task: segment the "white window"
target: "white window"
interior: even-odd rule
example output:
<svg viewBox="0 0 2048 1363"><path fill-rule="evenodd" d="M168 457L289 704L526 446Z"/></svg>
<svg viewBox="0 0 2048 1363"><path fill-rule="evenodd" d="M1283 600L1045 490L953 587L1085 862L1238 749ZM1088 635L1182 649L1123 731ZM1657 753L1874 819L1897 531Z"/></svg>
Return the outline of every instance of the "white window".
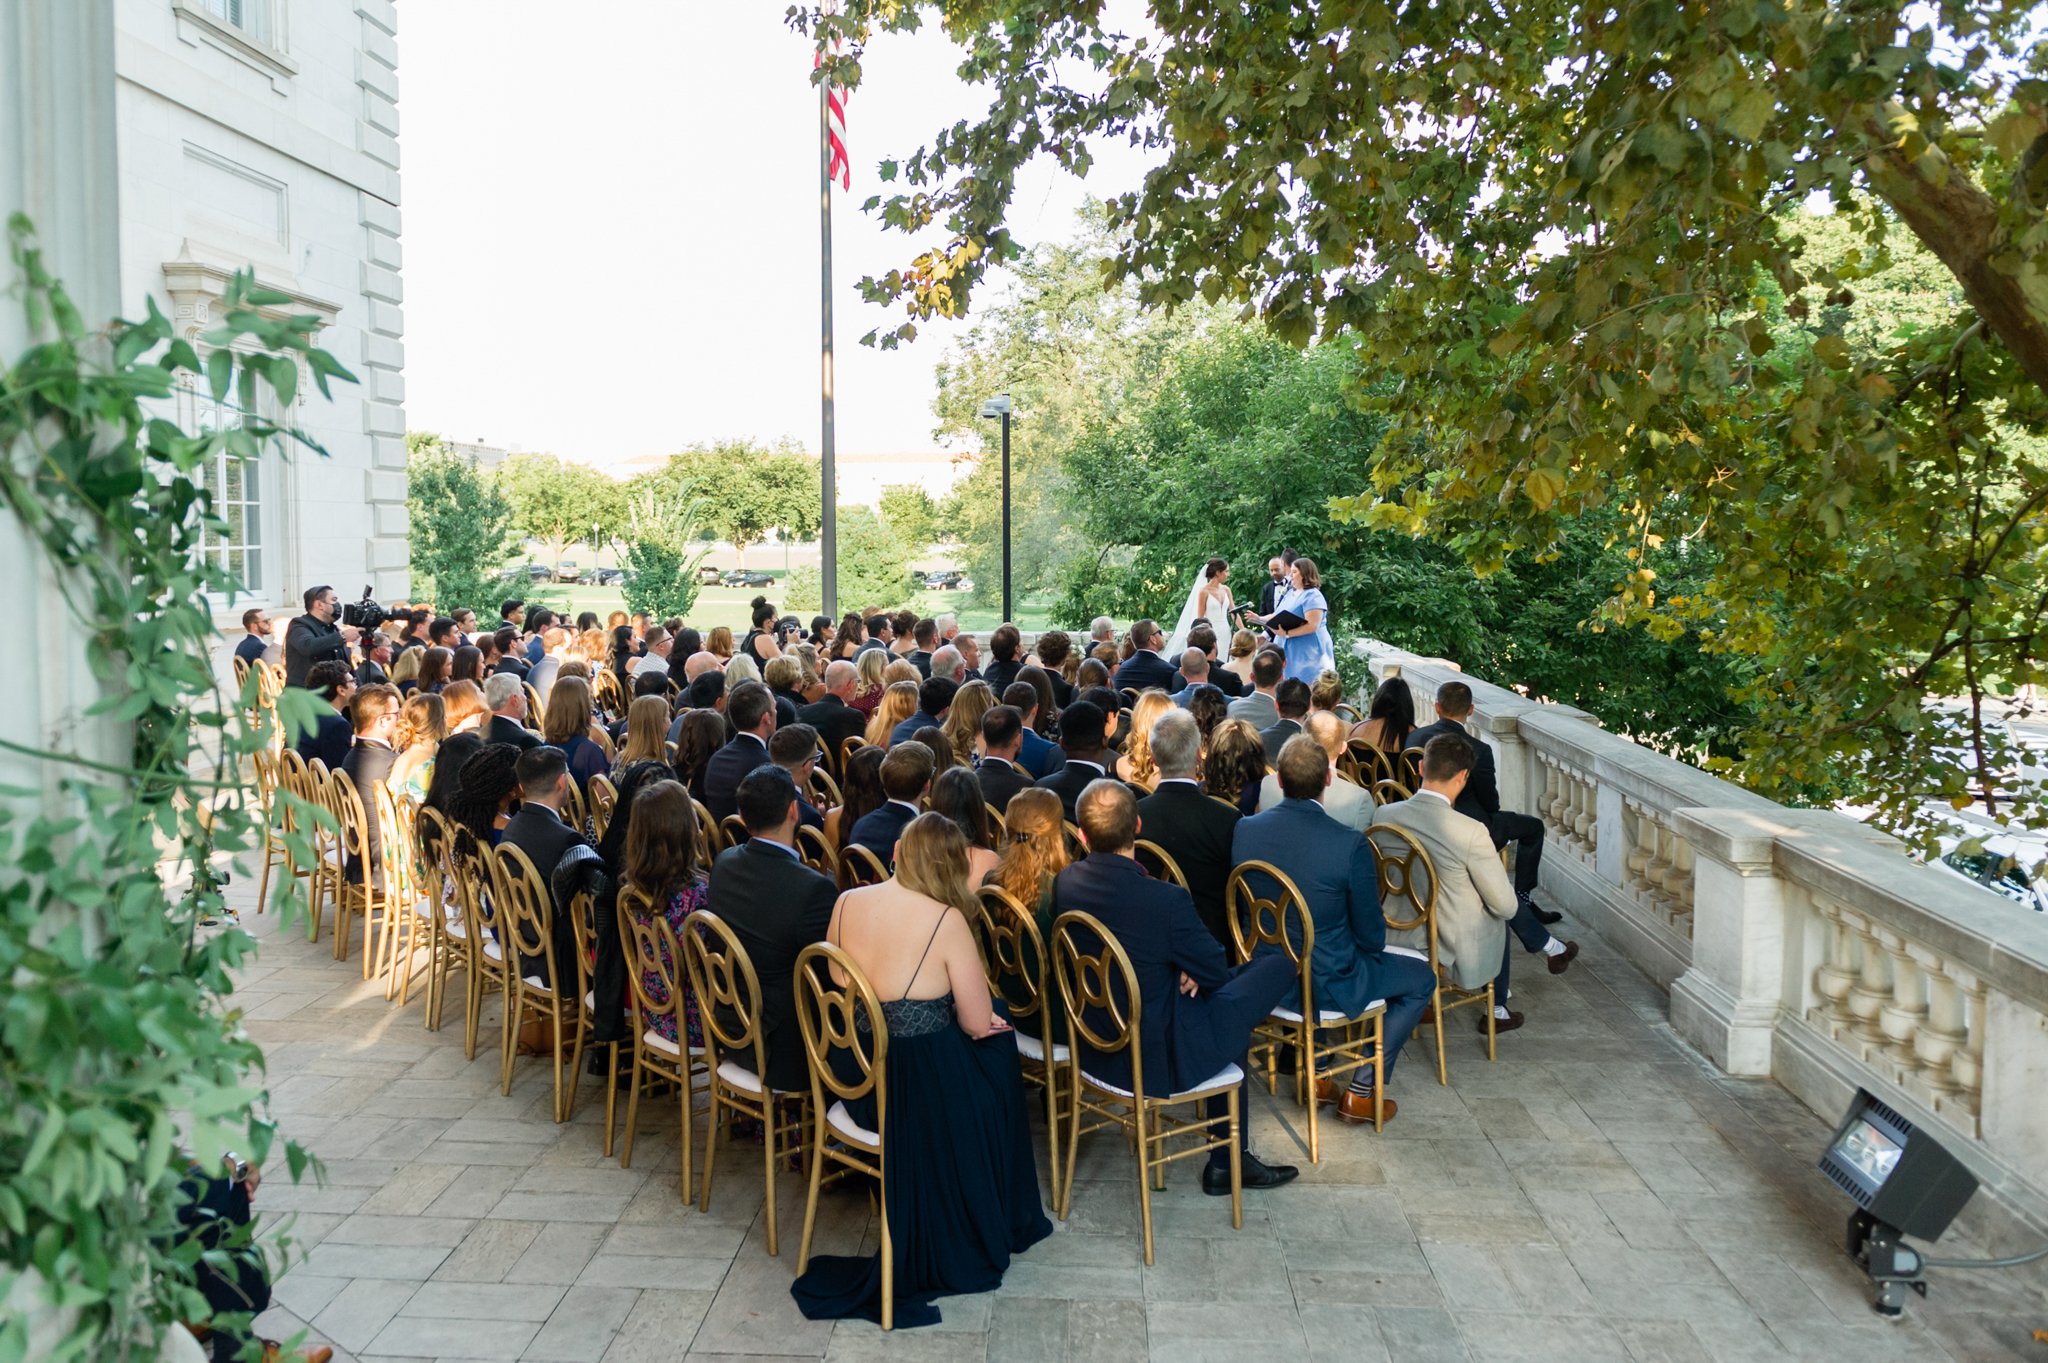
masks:
<svg viewBox="0 0 2048 1363"><path fill-rule="evenodd" d="M269 15L271 0L200 0L207 13L263 42L269 42L271 38Z"/></svg>
<svg viewBox="0 0 2048 1363"><path fill-rule="evenodd" d="M208 563L236 574L244 593L262 599L275 594L270 581L273 532L279 510L271 472L277 453L267 447L256 460L246 460L222 451L215 454L200 471L200 481L211 495L213 511L225 524L225 531L209 530L202 536L200 553ZM239 421L239 411L230 403L216 403L202 382L182 387L179 398L179 424L191 434L210 433ZM273 396L266 391L265 417L276 421Z"/></svg>

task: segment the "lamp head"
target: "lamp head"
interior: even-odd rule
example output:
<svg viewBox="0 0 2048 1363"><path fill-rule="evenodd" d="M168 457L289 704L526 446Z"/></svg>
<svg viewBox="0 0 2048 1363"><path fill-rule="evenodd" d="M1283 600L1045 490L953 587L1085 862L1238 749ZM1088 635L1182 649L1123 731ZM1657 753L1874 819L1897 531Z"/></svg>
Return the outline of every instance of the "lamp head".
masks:
<svg viewBox="0 0 2048 1363"><path fill-rule="evenodd" d="M984 419L997 419L1010 415L1012 411L1012 399L1007 393L985 400L978 415Z"/></svg>

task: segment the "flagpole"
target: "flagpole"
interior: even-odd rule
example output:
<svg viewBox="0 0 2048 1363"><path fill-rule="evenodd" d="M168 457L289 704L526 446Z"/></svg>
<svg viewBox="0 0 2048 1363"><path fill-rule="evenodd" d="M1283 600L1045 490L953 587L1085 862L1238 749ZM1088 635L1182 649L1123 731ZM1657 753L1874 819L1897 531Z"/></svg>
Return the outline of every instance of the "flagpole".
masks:
<svg viewBox="0 0 2048 1363"><path fill-rule="evenodd" d="M821 217L821 586L823 615L838 618L836 572L836 476L832 277L832 169L831 86L829 80L819 82L820 125Z"/></svg>

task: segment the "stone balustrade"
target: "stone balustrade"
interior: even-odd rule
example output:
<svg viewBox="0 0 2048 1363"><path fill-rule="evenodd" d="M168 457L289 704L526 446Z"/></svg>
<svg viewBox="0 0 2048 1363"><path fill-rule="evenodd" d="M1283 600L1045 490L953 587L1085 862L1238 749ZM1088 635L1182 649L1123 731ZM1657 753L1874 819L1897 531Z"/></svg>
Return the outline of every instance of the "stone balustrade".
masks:
<svg viewBox="0 0 2048 1363"><path fill-rule="evenodd" d="M1453 678L1471 685L1476 708L1467 726L1493 748L1503 807L1539 815L1547 828L1540 896L1603 937L1668 989L1671 1026L1715 1064L1731 1074L1774 1077L1822 1115L1833 1117L1860 1085L1909 1116L1969 1165L1985 1186L1965 1214L1971 1230L2002 1250L2037 1245L2048 1230L2048 920L1910 857L1895 839L1833 811L1790 809L1601 728L1592 716L1474 679L1444 660L1420 657L1368 640L1358 645L1376 678L1404 676L1426 720L1438 685Z"/></svg>

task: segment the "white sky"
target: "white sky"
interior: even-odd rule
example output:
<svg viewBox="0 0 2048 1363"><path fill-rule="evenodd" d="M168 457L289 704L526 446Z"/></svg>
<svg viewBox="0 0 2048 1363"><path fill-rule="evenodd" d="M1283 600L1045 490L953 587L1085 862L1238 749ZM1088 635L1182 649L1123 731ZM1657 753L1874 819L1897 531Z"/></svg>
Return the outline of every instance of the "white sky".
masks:
<svg viewBox="0 0 2048 1363"><path fill-rule="evenodd" d="M725 437L794 438L813 451L818 446L818 122L807 41L785 27L782 0L626 0L572 11L538 0L439 0L404 7L400 37L408 420L412 428L603 462ZM909 261L913 243L857 211L878 184L876 163L906 156L943 125L982 113L987 101L953 75L959 52L933 29L872 44L848 113L854 189L837 193L834 230L839 449L847 454L932 451L932 368L958 324L931 324L914 345L887 353L857 343L890 315L858 299L856 280ZM1103 147L1085 184L1043 162L1023 177L1011 225L1023 241L1066 237L1084 192L1104 197L1137 184L1145 163L1126 146ZM1114 5L1144 22L1136 3Z"/></svg>

